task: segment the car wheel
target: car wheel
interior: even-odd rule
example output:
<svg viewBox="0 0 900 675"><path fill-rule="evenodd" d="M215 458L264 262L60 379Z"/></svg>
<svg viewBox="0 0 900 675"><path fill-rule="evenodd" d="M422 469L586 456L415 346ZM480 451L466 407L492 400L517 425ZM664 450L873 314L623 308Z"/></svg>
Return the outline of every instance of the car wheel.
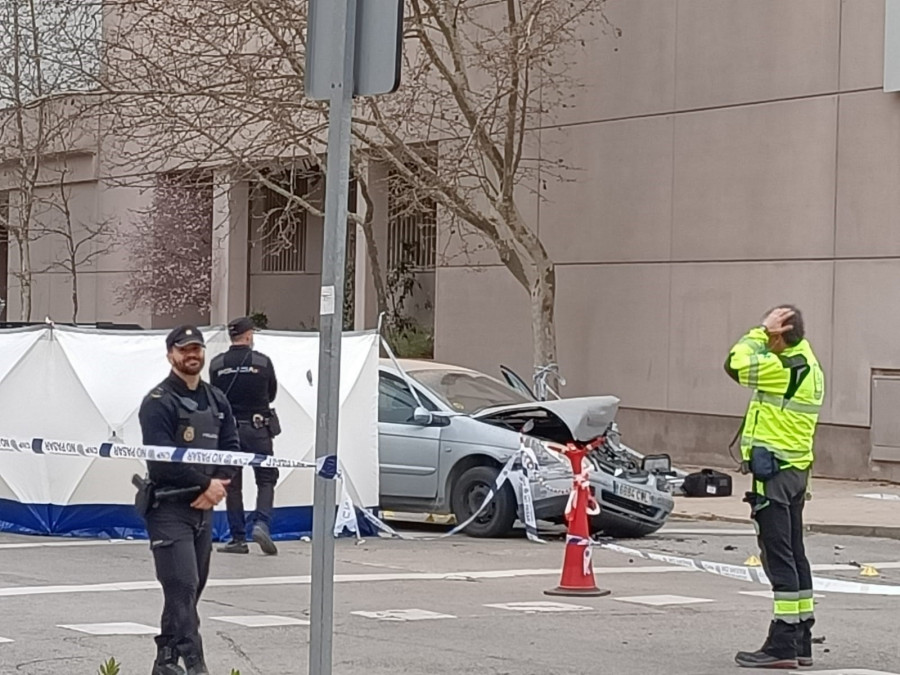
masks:
<svg viewBox="0 0 900 675"><path fill-rule="evenodd" d="M648 524L634 521L621 517L603 513L598 516L590 517L590 526L591 534L601 534L605 536L620 539L630 539L641 538L657 531L662 527L662 523L656 524Z"/></svg>
<svg viewBox="0 0 900 675"><path fill-rule="evenodd" d="M493 487L499 473L498 469L487 466L476 466L464 472L454 483L451 493L451 504L453 513L459 523L465 522L475 513ZM484 510L464 531L470 536L484 538L498 537L508 533L515 521L517 507L515 494L510 485L505 483Z"/></svg>

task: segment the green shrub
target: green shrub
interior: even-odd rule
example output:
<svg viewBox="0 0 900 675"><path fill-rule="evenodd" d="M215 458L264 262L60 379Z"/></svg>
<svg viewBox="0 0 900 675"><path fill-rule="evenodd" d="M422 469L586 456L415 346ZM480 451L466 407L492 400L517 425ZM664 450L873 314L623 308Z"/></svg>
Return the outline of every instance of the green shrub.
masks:
<svg viewBox="0 0 900 675"><path fill-rule="evenodd" d="M108 661L101 665L98 675L120 675L120 666L113 657L108 660Z"/></svg>
<svg viewBox="0 0 900 675"><path fill-rule="evenodd" d="M398 358L422 358L429 359L434 357L434 337L432 332L416 324L411 324L388 332L387 337L392 349Z"/></svg>
<svg viewBox="0 0 900 675"><path fill-rule="evenodd" d="M268 326L268 319L267 315L263 312L253 312L249 317L253 322L256 327L260 329L266 329Z"/></svg>

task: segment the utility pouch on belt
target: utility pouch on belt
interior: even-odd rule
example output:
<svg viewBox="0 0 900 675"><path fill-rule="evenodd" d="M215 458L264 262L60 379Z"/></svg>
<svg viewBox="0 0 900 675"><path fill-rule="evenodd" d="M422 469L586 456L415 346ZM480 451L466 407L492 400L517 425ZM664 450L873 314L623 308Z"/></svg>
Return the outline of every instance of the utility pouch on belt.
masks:
<svg viewBox="0 0 900 675"><path fill-rule="evenodd" d="M751 449L750 466L751 473L756 480L763 481L767 481L776 475L780 470L778 461L774 454L766 449L758 446Z"/></svg>
<svg viewBox="0 0 900 675"><path fill-rule="evenodd" d="M202 492L201 486L197 486L185 488L175 488L157 489L156 485L148 479L142 478L137 474L133 474L132 483L138 488L135 497L135 508L141 517L147 516L153 508L157 507L161 501L176 501L189 499L191 500Z"/></svg>
<svg viewBox="0 0 900 675"><path fill-rule="evenodd" d="M279 418L274 408L270 409L270 415L268 418L267 424L269 431L271 437L273 438L279 435L282 431Z"/></svg>
<svg viewBox="0 0 900 675"><path fill-rule="evenodd" d="M745 496L742 501L749 504L751 511L751 518L755 518L756 514L763 508L769 504L768 499L763 495L753 492L745 492Z"/></svg>
<svg viewBox="0 0 900 675"><path fill-rule="evenodd" d="M153 507L155 501L154 490L155 486L151 480L143 478L135 473L132 478L132 482L137 489L134 502L136 510L141 517L145 517Z"/></svg>

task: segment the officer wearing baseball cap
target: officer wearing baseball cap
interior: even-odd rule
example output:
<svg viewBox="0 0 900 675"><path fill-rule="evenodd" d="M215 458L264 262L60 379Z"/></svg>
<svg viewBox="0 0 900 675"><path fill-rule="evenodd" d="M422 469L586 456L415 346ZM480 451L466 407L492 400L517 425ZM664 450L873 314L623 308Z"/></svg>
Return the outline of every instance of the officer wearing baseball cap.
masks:
<svg viewBox="0 0 900 675"><path fill-rule="evenodd" d="M273 365L269 357L253 349L254 323L249 317L241 317L233 320L227 325L232 344L227 352L218 355L210 362L210 382L223 391L231 404L238 424L238 432L242 451L256 454L273 455L273 439L280 431L277 416L271 406L276 396L278 384ZM277 550L270 533L271 516L274 503L274 493L279 475L278 468L253 466L257 488L257 498L253 521L252 538L266 555L277 555ZM242 471L238 470L227 489L226 506L232 541L219 548L219 552L245 554L249 552L246 536L246 521L242 491Z"/></svg>
<svg viewBox="0 0 900 675"><path fill-rule="evenodd" d="M153 505L144 515L158 579L163 589L164 599L160 633L156 638L157 654L151 675L208 675L199 628L197 606L208 577L211 552L213 507L225 497L227 486L235 471L232 467L174 462L147 461L148 477L158 498L149 500ZM231 406L224 394L200 379L205 359L205 341L197 326L183 325L171 331L166 338L167 357L171 367L170 375L145 397L140 408L139 417L144 445L193 448L239 452L240 445Z"/></svg>

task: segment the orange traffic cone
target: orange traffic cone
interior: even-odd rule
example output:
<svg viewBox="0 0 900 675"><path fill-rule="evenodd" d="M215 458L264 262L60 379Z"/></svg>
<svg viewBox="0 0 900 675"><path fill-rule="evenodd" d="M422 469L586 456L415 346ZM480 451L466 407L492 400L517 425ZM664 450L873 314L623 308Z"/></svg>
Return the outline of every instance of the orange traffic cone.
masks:
<svg viewBox="0 0 900 675"><path fill-rule="evenodd" d="M552 596L592 596L596 597L609 595L611 591L598 588L595 582L591 557L591 543L587 509L591 497L587 481L582 474L582 463L587 451L583 448L570 444L565 453L571 462L575 476L573 498L566 516L568 524L567 538L561 580L557 587L543 593Z"/></svg>

